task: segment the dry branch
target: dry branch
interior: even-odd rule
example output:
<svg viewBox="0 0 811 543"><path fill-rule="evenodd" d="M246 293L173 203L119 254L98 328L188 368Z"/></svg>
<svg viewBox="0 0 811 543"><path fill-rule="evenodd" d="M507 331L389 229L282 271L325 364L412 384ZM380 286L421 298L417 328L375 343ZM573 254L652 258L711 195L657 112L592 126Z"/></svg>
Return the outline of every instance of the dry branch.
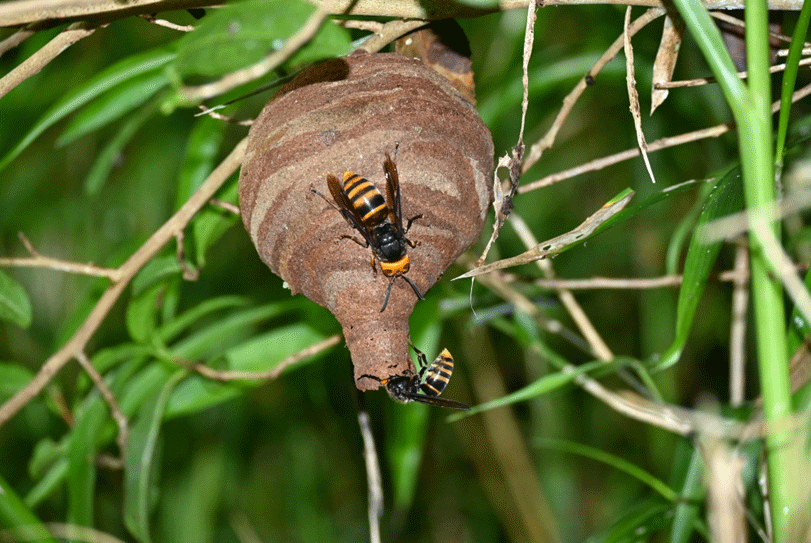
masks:
<svg viewBox="0 0 811 543"><path fill-rule="evenodd" d="M97 29L92 25L81 23L75 23L59 34L30 57L18 65L0 79L0 99L25 80L38 73L52 60L70 46L93 33Z"/></svg>
<svg viewBox="0 0 811 543"><path fill-rule="evenodd" d="M96 21L105 23L135 15L142 15L175 10L207 7L220 4L209 0L131 0L124 2L117 0L19 0L0 3L0 27L19 27L31 24L52 26L80 20ZM497 6L487 9L477 8L460 3L437 0L430 2L422 0L308 0L322 7L329 13L365 16L384 16L408 19L436 20L453 17L470 17L494 12L528 7L528 0L501 0ZM610 4L655 7L663 7L660 0L544 0L542 6ZM712 10L739 10L745 7L745 0L705 0L703 5ZM767 7L771 10L800 10L803 0L770 0Z"/></svg>

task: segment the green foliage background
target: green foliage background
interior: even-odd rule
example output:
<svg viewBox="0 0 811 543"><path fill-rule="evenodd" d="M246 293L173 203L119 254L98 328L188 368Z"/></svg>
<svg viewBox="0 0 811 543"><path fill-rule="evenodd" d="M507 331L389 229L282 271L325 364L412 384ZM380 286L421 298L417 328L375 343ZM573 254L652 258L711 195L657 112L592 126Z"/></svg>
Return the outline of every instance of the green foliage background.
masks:
<svg viewBox="0 0 811 543"><path fill-rule="evenodd" d="M554 294L531 283L540 274L533 264L517 268L516 288L535 302L548 322L560 321L565 332L554 334L478 283L448 281L465 269L453 266L418 306L411 320L413 342L430 356L445 345L456 357L456 373L445 395L475 405L537 383L531 399L456 422L446 421L448 413L420 405L396 405L382 391L357 398L346 348L335 347L287 371L277 381L221 384L186 374L176 359L199 361L220 369L262 370L341 330L330 314L300 297L293 297L259 260L238 218L208 206L186 230L186 265L200 271L197 281L184 281L172 246L143 269L85 352L109 383L130 421L126 471L91 462L99 455L120 456L109 411L78 364L72 362L0 432L0 476L5 494L0 523L7 528L35 521L87 525L125 540L198 542L261 541L360 541L368 539L366 475L357 418L359 399L370 413L382 466L386 508L381 527L385 541L682 540L706 535L695 450L690 441L619 415L564 379L539 381L560 374L559 360L578 366L595 361ZM271 1L236 6L268 32L240 42L223 38L222 14L209 12L199 23L184 11L160 15L179 24L199 24L206 32L183 34L134 18L116 21L71 48L0 101L0 249L3 256L27 256L17 233L22 232L43 255L117 267L177 209L248 130L175 107L175 85L223 73L292 34L309 14ZM701 303L688 322L678 363L661 371L652 371L676 339L678 289L584 291L576 296L619 361L596 375L608 388L628 388L628 374L654 397L690 408L709 396L727 408L731 288L705 276L732 267L730 247L719 246L718 260L684 263L691 231L703 208L723 214L742 204L716 204L718 193L738 187L734 174L722 178L714 201L709 186L737 161L736 137L732 133L650 155L658 184L651 184L640 158L516 197L515 209L540 241L571 230L620 191L631 187L642 204L683 181L713 179L636 209L629 218L553 260L560 278L651 277L684 271L700 276L691 287ZM0 401L17 392L80 325L109 281L47 270L6 268L0 271L4 296L16 316L0 324ZM622 30L623 7L540 8L529 74L530 98L525 141L532 143L545 133L569 90ZM460 20L471 43L480 114L493 133L497 156L505 154L517 141L521 110L521 60L526 12L519 10ZM577 105L552 150L522 177L522 184L635 145L621 55L599 74ZM730 121L729 109L717 87L677 89L655 114L642 119L648 141ZM328 24L315 41L267 80L289 74L315 59L343 55L363 33ZM634 37L637 81L644 102L661 29L661 19ZM787 170L807 160L807 102L796 106ZM683 45L675 79L708 76L709 71L690 39ZM0 59L4 74L37 50L60 30L42 31ZM526 250L507 221L489 260L516 255ZM231 105L224 113L235 118L254 118L270 94L259 94ZM235 175L217 197L236 203ZM17 148L31 130L42 132L17 154ZM752 372L747 397L759 394ZM756 447L741 448L756 463ZM490 228L473 252L480 255ZM759 516L759 500L747 502Z"/></svg>

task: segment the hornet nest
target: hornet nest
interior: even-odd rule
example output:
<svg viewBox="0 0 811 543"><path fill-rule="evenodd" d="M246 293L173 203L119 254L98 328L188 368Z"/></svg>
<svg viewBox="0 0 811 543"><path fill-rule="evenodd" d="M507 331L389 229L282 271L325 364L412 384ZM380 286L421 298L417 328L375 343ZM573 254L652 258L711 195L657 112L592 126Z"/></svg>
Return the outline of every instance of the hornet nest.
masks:
<svg viewBox="0 0 811 543"><path fill-rule="evenodd" d="M359 54L324 62L308 68L280 90L265 107L250 129L248 147L239 180L239 196L243 222L262 260L288 284L293 294L300 293L332 312L339 321L353 361L356 384L361 391L379 388L381 380L412 371L408 349L409 339L408 320L418 299L410 285L399 277L394 283L387 309L379 311L391 279L370 265L371 250L340 236L361 237L329 203L311 191L311 187L328 195L327 174L341 178L348 170L370 180L385 196L386 188L383 165L387 152L395 158L399 173L403 220L421 214L407 234L418 246L407 249L411 264L407 275L424 294L456 259L479 237L492 196L493 142L475 108L452 83L417 60L394 54Z"/></svg>

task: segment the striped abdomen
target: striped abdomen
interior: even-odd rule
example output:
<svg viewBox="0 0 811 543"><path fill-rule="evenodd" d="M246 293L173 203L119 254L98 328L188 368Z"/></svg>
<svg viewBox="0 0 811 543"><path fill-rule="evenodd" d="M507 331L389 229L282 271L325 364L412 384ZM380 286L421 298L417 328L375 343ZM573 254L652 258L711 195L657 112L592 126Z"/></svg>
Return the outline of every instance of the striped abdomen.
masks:
<svg viewBox="0 0 811 543"><path fill-rule="evenodd" d="M443 349L427 370L426 377L420 388L423 393L429 396L439 396L446 387L453 372L454 362L452 357L447 349Z"/></svg>
<svg viewBox="0 0 811 543"><path fill-rule="evenodd" d="M368 180L358 175L351 172L344 172L344 192L362 220L367 227L372 227L386 220L389 214L389 211L385 199L379 190Z"/></svg>

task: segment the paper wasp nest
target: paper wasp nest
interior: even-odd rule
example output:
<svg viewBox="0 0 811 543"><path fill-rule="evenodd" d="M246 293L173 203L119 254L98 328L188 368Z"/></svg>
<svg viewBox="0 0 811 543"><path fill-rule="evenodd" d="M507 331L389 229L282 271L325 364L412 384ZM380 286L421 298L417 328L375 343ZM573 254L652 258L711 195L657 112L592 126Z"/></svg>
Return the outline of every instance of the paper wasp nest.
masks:
<svg viewBox="0 0 811 543"><path fill-rule="evenodd" d="M410 286L400 277L394 283L387 309L380 311L390 279L370 265L372 251L340 236L349 235L362 239L338 211L309 189L313 187L331 199L326 179L329 173L342 180L344 171L352 171L368 179L386 195L383 163L387 152L397 159L404 221L421 213L406 236L419 245L407 248L411 264L407 275L424 294L451 264L479 237L492 196L493 143L490 134L477 112L452 83L418 61L395 54L363 54L327 61L305 70L268 103L250 129L247 154L240 173L239 192L243 222L263 261L288 284L293 294L300 293L332 312L340 323L354 364L356 384L361 391L380 387L379 381L410 370L408 320L418 299Z"/></svg>

